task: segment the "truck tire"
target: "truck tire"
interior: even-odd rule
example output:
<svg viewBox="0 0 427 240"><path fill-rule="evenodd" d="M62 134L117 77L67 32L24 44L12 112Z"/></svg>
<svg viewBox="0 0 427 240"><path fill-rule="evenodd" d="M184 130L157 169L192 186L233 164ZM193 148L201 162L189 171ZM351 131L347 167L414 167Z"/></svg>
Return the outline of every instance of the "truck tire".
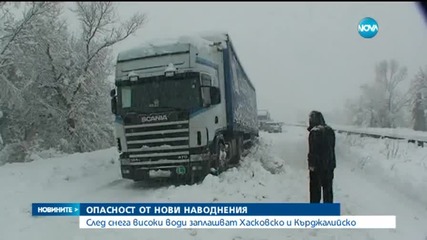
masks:
<svg viewBox="0 0 427 240"><path fill-rule="evenodd" d="M213 155L212 153L211 166L211 173L214 175L218 175L226 169L227 165L227 154L225 149L225 145L223 141L219 140L216 145L214 151Z"/></svg>

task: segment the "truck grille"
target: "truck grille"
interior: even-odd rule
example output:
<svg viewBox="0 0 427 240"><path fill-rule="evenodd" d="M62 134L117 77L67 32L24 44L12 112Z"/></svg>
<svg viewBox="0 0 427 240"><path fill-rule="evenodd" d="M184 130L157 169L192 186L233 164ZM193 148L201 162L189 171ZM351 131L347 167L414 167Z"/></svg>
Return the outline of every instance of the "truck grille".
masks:
<svg viewBox="0 0 427 240"><path fill-rule="evenodd" d="M188 159L189 151L189 120L181 120L183 121L178 121L154 123L131 125L125 126L125 135L129 158L137 158L141 161L145 161L169 160Z"/></svg>

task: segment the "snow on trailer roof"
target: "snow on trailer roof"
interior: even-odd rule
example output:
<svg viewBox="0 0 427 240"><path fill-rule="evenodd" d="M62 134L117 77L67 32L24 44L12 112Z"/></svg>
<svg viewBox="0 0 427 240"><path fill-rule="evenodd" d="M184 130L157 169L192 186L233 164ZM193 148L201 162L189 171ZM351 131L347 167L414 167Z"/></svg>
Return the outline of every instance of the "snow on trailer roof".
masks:
<svg viewBox="0 0 427 240"><path fill-rule="evenodd" d="M118 62L133 59L165 54L181 51L187 51L189 43L200 51L210 51L213 43L219 42L224 43L228 38L228 34L225 32L202 32L202 33L187 35L183 35L176 38L171 38L153 39L145 42L139 46L128 49L119 53L117 59Z"/></svg>
<svg viewBox="0 0 427 240"><path fill-rule="evenodd" d="M249 83L253 90L256 91L255 87L250 79L241 63L239 58L231 41L229 34L225 31L205 31L181 36L176 38L158 39L147 41L140 46L123 51L118 54L117 62L141 58L153 56L166 54L179 51L177 48L182 48L182 51L188 51L189 44L197 48L199 52L208 52L213 50L212 45L214 44L221 43L222 48L227 48L226 40L228 41L236 59Z"/></svg>
<svg viewBox="0 0 427 240"><path fill-rule="evenodd" d="M229 36L228 32L224 31L206 31L204 32L200 32L198 35L205 39L210 40L208 41L219 42L224 42L228 40L229 40Z"/></svg>

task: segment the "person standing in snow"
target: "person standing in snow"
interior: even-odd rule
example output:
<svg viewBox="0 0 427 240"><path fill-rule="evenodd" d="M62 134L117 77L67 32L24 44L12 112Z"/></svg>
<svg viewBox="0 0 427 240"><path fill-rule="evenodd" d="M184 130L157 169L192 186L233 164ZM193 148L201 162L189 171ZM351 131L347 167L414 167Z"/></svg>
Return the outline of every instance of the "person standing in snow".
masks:
<svg viewBox="0 0 427 240"><path fill-rule="evenodd" d="M323 193L323 203L333 203L333 187L334 171L336 167L335 150L335 134L333 129L325 123L322 113L318 111L312 111L309 116L309 126L307 129L309 132L309 137L308 142L309 146L308 159L309 176L310 182L309 188L310 196L310 203L320 203L322 191Z"/></svg>

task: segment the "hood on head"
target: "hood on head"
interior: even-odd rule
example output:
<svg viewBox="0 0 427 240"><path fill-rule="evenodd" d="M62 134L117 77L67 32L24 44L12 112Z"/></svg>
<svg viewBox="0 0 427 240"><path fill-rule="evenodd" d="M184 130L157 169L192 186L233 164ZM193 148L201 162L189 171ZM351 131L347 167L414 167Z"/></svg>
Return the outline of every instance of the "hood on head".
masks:
<svg viewBox="0 0 427 240"><path fill-rule="evenodd" d="M311 111L309 117L309 127L306 129L309 131L316 126L322 125L326 125L324 118L321 112L317 111Z"/></svg>

